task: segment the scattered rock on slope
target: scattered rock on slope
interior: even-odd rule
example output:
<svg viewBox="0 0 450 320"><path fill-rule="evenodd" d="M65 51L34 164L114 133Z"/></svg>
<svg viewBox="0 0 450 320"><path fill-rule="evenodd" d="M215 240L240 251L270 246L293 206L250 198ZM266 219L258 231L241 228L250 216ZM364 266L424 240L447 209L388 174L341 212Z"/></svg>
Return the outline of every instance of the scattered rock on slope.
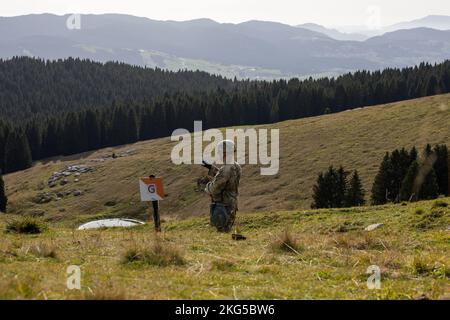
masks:
<svg viewBox="0 0 450 320"><path fill-rule="evenodd" d="M37 204L43 204L51 202L55 197L54 194L50 193L41 193L34 197L32 201Z"/></svg>
<svg viewBox="0 0 450 320"><path fill-rule="evenodd" d="M366 231L372 231L379 228L379 227L383 226L383 223L378 223L376 224L372 224L366 227L365 230Z"/></svg>
<svg viewBox="0 0 450 320"><path fill-rule="evenodd" d="M110 200L112 201L107 201L104 205L108 207L112 207L116 205L116 201Z"/></svg>
<svg viewBox="0 0 450 320"><path fill-rule="evenodd" d="M95 170L94 167L89 166L85 165L73 165L67 167L63 170L54 172L47 182L48 186L51 188L55 187L58 181L60 181L60 185L64 185L68 183L69 182L67 178L68 177L72 175L73 175L79 179L80 175L84 173L90 172Z"/></svg>

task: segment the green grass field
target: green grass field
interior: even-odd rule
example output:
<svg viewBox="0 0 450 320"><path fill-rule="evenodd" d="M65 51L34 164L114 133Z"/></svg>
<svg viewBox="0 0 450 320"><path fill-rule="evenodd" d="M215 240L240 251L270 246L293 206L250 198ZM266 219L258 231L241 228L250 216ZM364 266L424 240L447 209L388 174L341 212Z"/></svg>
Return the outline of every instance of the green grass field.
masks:
<svg viewBox="0 0 450 320"><path fill-rule="evenodd" d="M449 247L450 197L442 200L417 203L330 210L304 210L239 214L239 231L249 238L244 241L232 241L230 234L221 234L209 227L207 218L192 218L184 220L163 222L163 233L156 237L151 225L128 229L108 229L93 231L76 231L72 228L51 224L42 234L30 235L5 233L6 226L18 216L6 214L0 218L1 237L0 250L0 299L198 299L412 299L419 298L442 299L450 297L450 262ZM66 286L68 265L78 265L81 269L81 290L68 290ZM381 270L381 289L367 289L367 267L377 265ZM368 232L363 229L373 223L384 223L379 229Z"/></svg>

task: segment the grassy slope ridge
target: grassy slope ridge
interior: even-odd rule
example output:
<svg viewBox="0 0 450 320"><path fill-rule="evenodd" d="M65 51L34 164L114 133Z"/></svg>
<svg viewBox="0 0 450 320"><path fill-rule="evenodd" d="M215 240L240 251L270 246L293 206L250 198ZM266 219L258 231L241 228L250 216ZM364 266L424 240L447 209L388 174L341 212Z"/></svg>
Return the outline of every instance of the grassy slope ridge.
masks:
<svg viewBox="0 0 450 320"><path fill-rule="evenodd" d="M243 165L243 175L241 187L240 210L246 212L309 208L311 201L311 190L319 171L323 171L330 165L344 165L347 170L358 169L368 194L380 162L385 152L400 147L422 146L427 143L450 143L450 94L431 97L354 110L335 114L258 126L260 128L280 128L280 173L275 176L260 176L258 166ZM139 201L137 178L152 173L163 177L168 196L161 204L161 211L165 219L207 214L208 197L195 191L195 180L206 171L199 166L174 166L170 160L171 149L175 144L168 137L69 157L49 160L24 171L5 176L11 213L26 214L44 214L44 219L55 221L71 220L75 223L91 219L95 216L109 216L144 217L147 207ZM53 172L74 164L88 164L97 168L94 172L81 175L79 182L74 182L74 177L70 177L67 185L49 189L45 183ZM40 192L56 192L82 189L83 195L79 197L70 196L45 204L36 204L31 200ZM101 156L132 149L136 154L103 162L94 161ZM109 201L116 201L116 206L104 206Z"/></svg>
<svg viewBox="0 0 450 320"><path fill-rule="evenodd" d="M435 201L421 202L404 205L392 205L334 210L302 210L241 215L239 219L240 231L249 238L241 242L232 241L230 235L218 233L207 225L207 217L165 222L164 231L157 239L150 225L129 229L111 229L92 231L78 231L52 223L44 233L37 235L18 235L4 232L8 220L15 218L11 215L0 217L0 298L51 299L69 298L82 299L321 299L412 299L422 297L437 299L450 298L450 261L449 248L450 198L440 200L442 206L437 206ZM81 269L81 290L66 290L66 267L77 264ZM381 269L381 289L369 290L366 285L367 278L366 269L373 264ZM286 227L296 242L295 250L281 251L277 245ZM153 247L158 242L160 255L148 255L140 262L138 253ZM382 227L370 232L364 231L365 227L374 223L385 223ZM139 261L123 263L125 258Z"/></svg>

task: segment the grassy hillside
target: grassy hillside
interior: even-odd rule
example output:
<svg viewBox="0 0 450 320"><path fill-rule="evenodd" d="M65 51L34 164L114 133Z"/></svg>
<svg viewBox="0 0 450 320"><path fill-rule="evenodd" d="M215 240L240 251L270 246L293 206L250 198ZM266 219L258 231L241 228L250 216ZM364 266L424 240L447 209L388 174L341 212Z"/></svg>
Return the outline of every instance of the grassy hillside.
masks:
<svg viewBox="0 0 450 320"><path fill-rule="evenodd" d="M18 217L10 215L0 217L0 298L55 299L63 298L88 299L125 299L129 298L164 299L182 298L187 299L317 299L321 298L340 299L379 299L450 298L450 260L449 249L450 197L437 201L335 210L305 210L259 213L241 215L239 222L240 231L249 238L245 241L234 242L228 234L221 234L207 226L207 218L194 218L163 223L164 232L157 239L150 225L131 229L109 229L93 231L76 231L50 223L45 233L34 235L4 233L8 223ZM66 270L69 265L78 265L81 269L81 290L66 290ZM367 277L366 270L373 264L381 269L381 289L369 290L366 285ZM385 224L374 231L364 231L365 227L376 222ZM286 231L289 239L289 246L283 245L287 240Z"/></svg>
<svg viewBox="0 0 450 320"><path fill-rule="evenodd" d="M258 127L280 129L280 170L277 176L260 176L258 166L244 165L241 188L240 209L244 212L279 210L308 209L311 203L311 190L318 172L325 170L329 165L343 165L348 170L358 169L368 195L380 162L385 152L400 147L422 146L427 143L450 143L450 94L348 111L337 114L283 122ZM201 166L174 166L170 160L171 149L175 145L168 137L115 148L111 148L64 158L50 159L24 171L6 175L5 179L10 202L9 211L14 214L37 215L51 221L71 221L75 224L91 219L96 216L105 217L121 216L143 218L148 210L147 205L140 203L138 192L138 177L153 173L164 178L167 197L161 204L161 212L164 219L169 220L173 218L204 215L208 212L208 197L204 194L196 192L196 179L206 172ZM59 171L70 165L90 165L95 171L82 174L78 177L69 176L67 185L48 188L47 181L55 171ZM49 193L51 202L37 205L33 200L41 193ZM128 156L103 160L103 156L109 156L114 152ZM73 196L73 191L83 191L81 196Z"/></svg>

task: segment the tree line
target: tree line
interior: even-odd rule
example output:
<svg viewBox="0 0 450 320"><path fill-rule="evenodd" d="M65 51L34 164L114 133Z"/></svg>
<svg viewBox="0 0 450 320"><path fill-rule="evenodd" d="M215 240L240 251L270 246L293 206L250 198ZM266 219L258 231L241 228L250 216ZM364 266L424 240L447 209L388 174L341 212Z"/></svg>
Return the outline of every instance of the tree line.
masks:
<svg viewBox="0 0 450 320"><path fill-rule="evenodd" d="M229 80L199 72L182 71L174 72L141 68L118 63L101 64L86 60L72 59L53 61L45 61L29 58L16 58L0 62L0 168L6 173L28 168L32 161L55 156L74 154L100 148L167 136L176 128L193 129L193 120L202 120L204 129L219 127L268 123L341 111L358 107L450 92L450 61L434 65L424 63L414 67L371 72L360 71L335 78L278 80L274 81L243 81Z"/></svg>
<svg viewBox="0 0 450 320"><path fill-rule="evenodd" d="M391 202L427 200L436 199L439 195L450 196L449 163L448 147L444 144L432 146L428 143L420 155L416 147L412 147L409 151L404 148L395 150L390 153L386 153L381 163L377 174L374 179L371 191L371 204L379 205ZM342 166L337 169L330 165L327 171L319 173L316 183L313 187L313 199L312 208L336 208L360 206L365 204L365 191L356 169L349 180L349 172L344 170Z"/></svg>
<svg viewBox="0 0 450 320"><path fill-rule="evenodd" d="M395 150L391 153L386 153L380 165L379 170L374 180L371 199L373 204L383 204L388 202L411 201L435 199L440 195L449 195L449 166L448 149L445 144L432 146L428 143L420 156L414 146L409 152L404 148Z"/></svg>
<svg viewBox="0 0 450 320"><path fill-rule="evenodd" d="M119 104L134 102L151 103L156 97L177 92L190 92L215 90L219 87L225 89L236 87L233 81L225 78L198 71L183 71L175 72L158 69L144 68L117 62L102 63L76 58L72 58L49 61L26 57L16 57L9 60L0 60L0 118L20 121L36 116L75 111L85 109L109 107L115 102Z"/></svg>
<svg viewBox="0 0 450 320"><path fill-rule="evenodd" d="M337 169L332 166L324 173L319 173L316 184L313 188L313 197L314 203L310 206L313 208L336 208L360 206L365 205L365 198L364 200L365 193L357 169L353 172L349 180L348 177L350 173L344 170L342 166Z"/></svg>

